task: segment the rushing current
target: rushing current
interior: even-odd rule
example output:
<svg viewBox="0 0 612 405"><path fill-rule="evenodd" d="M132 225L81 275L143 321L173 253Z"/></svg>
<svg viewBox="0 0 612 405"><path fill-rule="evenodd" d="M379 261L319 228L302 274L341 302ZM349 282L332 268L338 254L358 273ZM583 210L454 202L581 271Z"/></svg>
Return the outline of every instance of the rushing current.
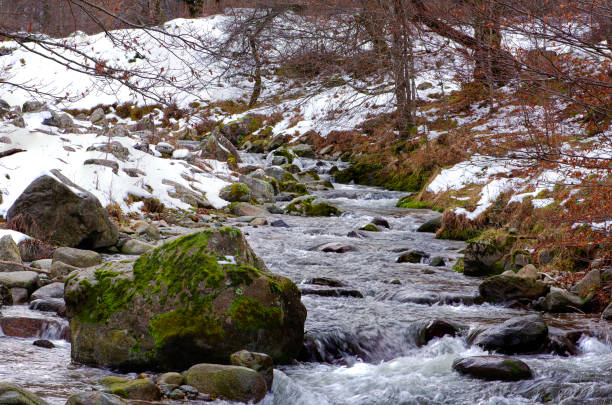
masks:
<svg viewBox="0 0 612 405"><path fill-rule="evenodd" d="M453 360L464 356L486 354L483 350L466 344L466 337L470 330L500 323L512 317L524 315L529 311L485 304L473 304L480 279L466 277L450 269L464 247L463 242L436 240L433 234L415 232L419 225L439 213L395 208L395 203L404 194L366 187L335 185L335 190L316 192L345 211L340 217L304 217L273 215L268 221L282 219L290 227L250 226L238 221L231 223L241 226L255 252L263 259L271 271L292 279L301 288L326 288L306 284L309 278L326 277L343 282L347 289L359 291L364 298L303 295L302 300L308 311L305 329L308 349L295 364L280 367L275 372L273 391L262 401L264 405L337 405L482 404L492 405L541 404L612 404L612 328L610 323L588 314L544 315L551 331L590 331L580 338L578 355L566 357L550 354L516 356L527 363L534 371L535 379L517 382L487 382L459 375L450 368ZM92 388L100 377L112 372L70 363L70 344L61 340L57 331L51 330L41 334L56 344L54 350L32 346L33 340L0 336L0 380L21 384L53 404L63 404L70 394ZM440 319L463 326L465 331L461 336L436 339L419 348L415 340L415 324L430 319ZM430 255L444 257L445 267L430 267L426 262L418 264L396 263L398 255L409 250L420 250ZM375 217L386 218L391 228L382 232L369 232L366 238L347 237L348 233L369 223ZM336 242L353 247L353 251L342 253L325 253L313 249L327 242ZM4 307L2 316L33 316L40 317L40 313L20 307ZM51 315L44 315L54 321L67 322Z"/></svg>

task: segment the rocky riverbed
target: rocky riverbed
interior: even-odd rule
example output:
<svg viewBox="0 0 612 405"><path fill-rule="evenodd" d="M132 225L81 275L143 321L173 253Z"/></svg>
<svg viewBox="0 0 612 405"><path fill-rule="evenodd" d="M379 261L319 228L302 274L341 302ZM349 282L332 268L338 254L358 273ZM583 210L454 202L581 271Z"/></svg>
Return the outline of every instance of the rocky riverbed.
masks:
<svg viewBox="0 0 612 405"><path fill-rule="evenodd" d="M484 289L491 279L467 276L451 269L468 250L465 243L437 239L421 225L435 223L440 214L430 211L395 208L400 193L357 186L329 185L313 177L317 169L324 176L333 165L308 159L296 174L312 167L313 173L290 181L311 186L308 198L272 198L284 193L264 186L274 172L276 156L242 155L245 165L262 166L262 173L240 178L251 198L262 199L262 205L251 205L237 200L227 209L237 215L192 213L174 220L151 217L122 224L115 232L118 250L100 254L86 249L59 248L46 260L21 260L26 252L4 238L3 257L20 271L3 272L3 294L0 381L19 385L51 404L72 403L118 403L142 400L170 403L192 403L260 400L264 404L531 404L535 403L612 404L612 335L609 320L565 309L582 304L563 291L566 306L545 308L544 300L560 302L547 294L560 294L532 268L506 272L493 288ZM182 302L189 308L208 312L208 302L185 300L186 294L196 297L196 292L217 296L211 307L218 318L201 319L195 314L183 319L174 303ZM270 353L276 362L245 352L246 360L233 359L234 369L207 364L191 369L195 363L230 363L230 354L243 348ZM21 403L40 403L8 386L1 386L0 402L19 396ZM307 313L304 325L299 302L289 299L285 288L299 290ZM248 306L242 316L235 309L250 296L263 304L257 311ZM215 373L226 373L220 382L235 381L229 393L213 383ZM217 323L225 328L226 342L209 333ZM182 269L177 289L165 271ZM195 271L212 263L226 274ZM278 343L285 339L287 351L275 351L265 341ZM282 324L287 328L281 336L267 333ZM517 296L498 295L505 291L524 291ZM272 291L269 303L259 291ZM501 299L487 299L489 289ZM208 341L192 340L192 336L207 336ZM277 174L285 177L288 165ZM195 263L188 260L193 255L201 260ZM184 374L162 374L175 370ZM196 287L204 280L205 290Z"/></svg>

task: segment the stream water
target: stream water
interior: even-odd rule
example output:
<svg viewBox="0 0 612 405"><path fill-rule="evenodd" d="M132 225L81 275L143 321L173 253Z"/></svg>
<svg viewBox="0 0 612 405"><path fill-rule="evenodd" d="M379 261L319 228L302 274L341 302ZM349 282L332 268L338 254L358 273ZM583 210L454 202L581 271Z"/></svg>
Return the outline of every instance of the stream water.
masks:
<svg viewBox="0 0 612 405"><path fill-rule="evenodd" d="M453 360L462 356L485 354L483 350L467 345L465 335L472 329L500 323L509 318L526 314L525 310L473 304L480 279L464 277L450 268L464 246L463 242L436 240L432 234L415 232L418 226L438 214L429 211L397 209L394 203L403 194L366 187L336 185L336 190L317 193L345 210L341 217L315 218L275 215L270 220L283 219L290 227L241 227L252 247L272 271L290 278L304 289L306 279L316 277L333 278L362 293L363 298L304 295L302 299L308 311L306 324L307 338L310 349L306 356L320 361L303 361L276 369L273 392L264 399L264 405L385 404L509 404L612 404L612 328L610 323L593 316L577 315L544 315L552 331L591 331L579 339L579 354L569 357L547 354L520 356L534 371L535 379L518 382L486 382L459 375L451 370ZM106 370L70 364L70 345L49 331L48 337L57 345L53 350L32 346L34 340L0 336L0 381L19 383L53 404L63 404L71 393L90 389L101 376L111 374ZM415 333L417 323L431 319L441 319L463 325L466 331L462 336L436 339L421 347L416 346ZM395 263L402 251L419 250L445 259L446 267L431 267L426 264ZM351 238L346 234L366 224L375 217L384 217L392 228L383 232L369 232L367 238ZM323 253L311 249L326 242L337 242L352 246L355 250L345 253ZM3 316L41 316L23 307L2 308Z"/></svg>

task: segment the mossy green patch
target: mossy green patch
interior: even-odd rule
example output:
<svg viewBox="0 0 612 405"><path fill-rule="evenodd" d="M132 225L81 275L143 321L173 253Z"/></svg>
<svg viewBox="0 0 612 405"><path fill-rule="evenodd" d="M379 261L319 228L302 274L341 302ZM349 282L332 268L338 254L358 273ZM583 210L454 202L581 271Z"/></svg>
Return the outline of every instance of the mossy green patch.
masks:
<svg viewBox="0 0 612 405"><path fill-rule="evenodd" d="M278 149L273 152L273 155L276 156L282 156L286 158L288 163L293 163L294 157L294 156L289 150L282 148L283 149Z"/></svg>
<svg viewBox="0 0 612 405"><path fill-rule="evenodd" d="M360 228L360 230L374 232L380 232L380 230L376 225L372 224L368 224Z"/></svg>
<svg viewBox="0 0 612 405"><path fill-rule="evenodd" d="M286 211L290 213L296 213L305 216L337 216L341 214L340 210L334 206L324 201L318 200L314 195L297 201L294 201L287 205Z"/></svg>
<svg viewBox="0 0 612 405"><path fill-rule="evenodd" d="M283 314L281 309L276 307L264 307L261 302L255 299L247 297L240 297L233 300L230 311L230 315L240 329L246 330L269 329L279 328L282 323Z"/></svg>
<svg viewBox="0 0 612 405"><path fill-rule="evenodd" d="M463 258L459 258L456 263L452 266L452 269L457 272L462 273L464 272L464 260Z"/></svg>

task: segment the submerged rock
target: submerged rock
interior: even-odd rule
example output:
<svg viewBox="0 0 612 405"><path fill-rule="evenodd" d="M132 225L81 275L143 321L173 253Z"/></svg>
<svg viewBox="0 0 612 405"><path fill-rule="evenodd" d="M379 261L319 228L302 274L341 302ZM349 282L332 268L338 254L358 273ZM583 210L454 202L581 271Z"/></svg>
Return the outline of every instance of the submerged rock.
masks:
<svg viewBox="0 0 612 405"><path fill-rule="evenodd" d="M188 369L184 374L186 383L193 386L199 391L210 395L216 398L246 403L252 402L255 403L260 402L265 396L267 388L264 378L254 370L244 367L220 365L216 364L198 364Z"/></svg>
<svg viewBox="0 0 612 405"><path fill-rule="evenodd" d="M112 246L117 242L118 230L116 226L109 218L108 213L93 194L82 191L78 193L74 192L71 188L48 175L44 175L34 180L17 199L8 211L8 218L22 217L25 225L24 232L39 239L45 240L57 245L76 247L87 249L97 249Z"/></svg>
<svg viewBox="0 0 612 405"><path fill-rule="evenodd" d="M490 380L515 381L533 378L533 373L527 364L520 360L502 356L472 356L474 357L461 358L454 361L452 367L461 374L465 374L479 379Z"/></svg>
<svg viewBox="0 0 612 405"><path fill-rule="evenodd" d="M201 361L226 362L231 354L244 348L268 354L278 363L287 363L295 357L301 348L306 311L300 300L300 293L296 286L286 278L270 273L263 262L254 254L239 230L232 228L210 229L181 237L141 256L135 263L111 263L73 273L66 283L65 297L72 330L72 358L79 362L128 369L180 369Z"/></svg>

